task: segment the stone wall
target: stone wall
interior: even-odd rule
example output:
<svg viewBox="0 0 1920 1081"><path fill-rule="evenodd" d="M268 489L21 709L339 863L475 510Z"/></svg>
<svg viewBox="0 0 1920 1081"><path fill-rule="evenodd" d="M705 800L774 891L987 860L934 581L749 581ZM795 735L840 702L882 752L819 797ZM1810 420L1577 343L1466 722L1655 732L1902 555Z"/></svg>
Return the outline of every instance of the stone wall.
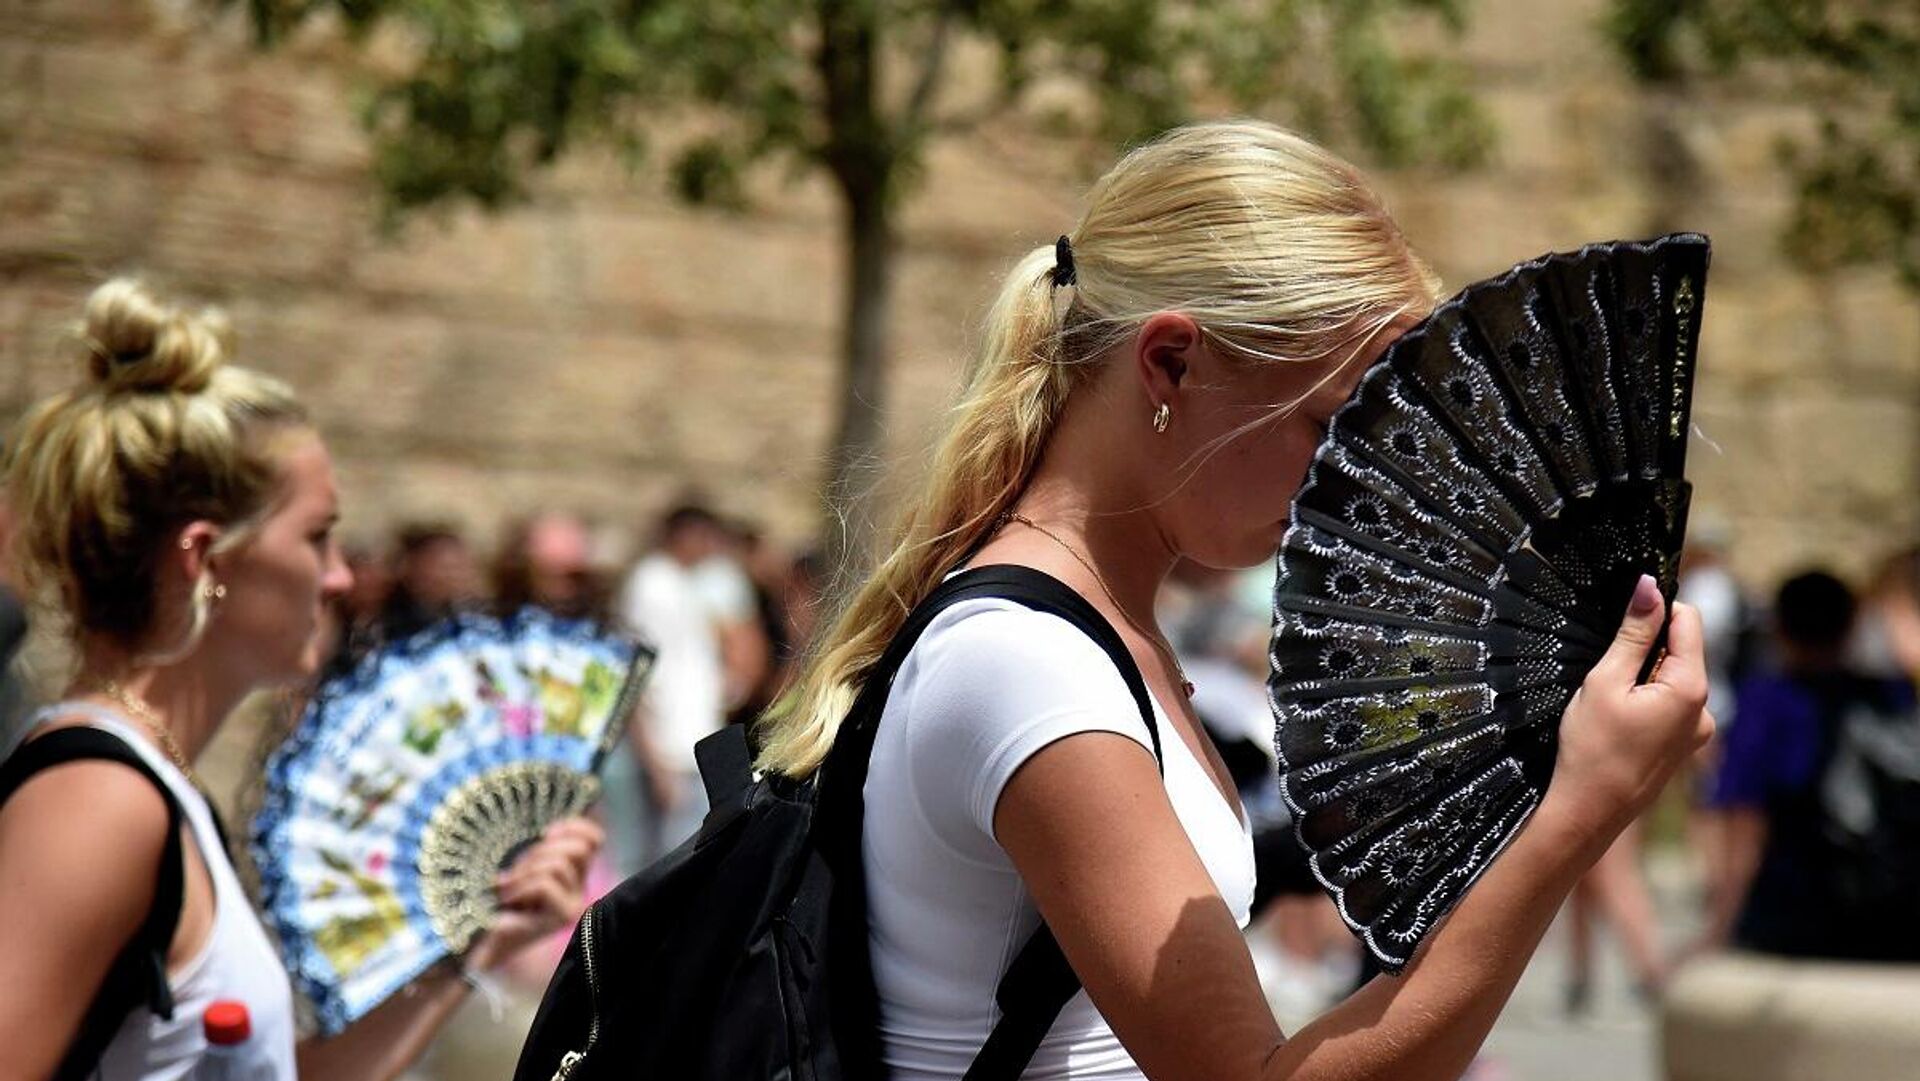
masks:
<svg viewBox="0 0 1920 1081"><path fill-rule="evenodd" d="M322 35L266 57L250 51L241 24L188 0L0 0L0 424L69 378L72 360L59 338L94 281L132 267L231 309L247 362L290 377L316 407L337 451L349 500L349 531L371 536L399 518L451 516L487 532L507 513L541 504L587 508L613 524L636 524L690 483L791 539L810 529L834 396L839 263L833 201L818 183L769 187L745 215L679 209L652 183L583 157L543 181L532 205L492 218L463 210L415 221L392 241L377 234L351 58ZM1743 92L1668 103L1630 88L1592 29L1599 4L1483 0L1466 48L1503 132L1497 164L1466 178L1403 173L1383 180L1411 237L1457 285L1548 249L1681 227L1711 232L1716 244L1696 416L1704 439L1693 454L1699 514L1731 528L1736 565L1754 583L1816 558L1855 572L1915 532L1920 439L1920 307L1880 274L1807 281L1782 264L1773 236L1788 195L1774 167L1773 140L1805 122L1790 104ZM1010 123L937 152L907 212L895 341L893 460L915 463L955 386L970 331L1005 263L1071 224L1084 166Z"/></svg>

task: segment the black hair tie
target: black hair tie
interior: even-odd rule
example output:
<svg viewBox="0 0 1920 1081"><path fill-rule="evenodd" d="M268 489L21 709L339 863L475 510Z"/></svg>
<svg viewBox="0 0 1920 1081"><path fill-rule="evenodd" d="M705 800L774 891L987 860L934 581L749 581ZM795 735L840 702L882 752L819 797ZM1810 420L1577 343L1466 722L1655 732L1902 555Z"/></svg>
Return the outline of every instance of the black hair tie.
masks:
<svg viewBox="0 0 1920 1081"><path fill-rule="evenodd" d="M1052 284L1054 288L1076 284L1077 274L1071 245L1067 235L1061 234L1055 242L1055 252L1056 262L1053 270Z"/></svg>

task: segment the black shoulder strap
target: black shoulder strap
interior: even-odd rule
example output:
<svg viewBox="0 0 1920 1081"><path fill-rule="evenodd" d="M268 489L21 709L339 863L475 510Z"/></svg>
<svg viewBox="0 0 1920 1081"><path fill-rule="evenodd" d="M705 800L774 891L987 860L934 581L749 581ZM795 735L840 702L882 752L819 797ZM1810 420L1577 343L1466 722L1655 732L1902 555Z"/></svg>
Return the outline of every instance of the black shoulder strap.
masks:
<svg viewBox="0 0 1920 1081"><path fill-rule="evenodd" d="M169 826L159 868L153 903L140 930L125 946L108 971L55 1077L59 1079L87 1077L130 1011L144 1004L160 1017L171 1019L174 1005L167 972L167 957L180 915L184 894L184 866L180 835L182 809L169 788L137 752L119 737L97 728L78 726L55 729L25 742L0 765L0 804L36 773L70 761L91 759L118 762L143 775L162 795L168 807Z"/></svg>
<svg viewBox="0 0 1920 1081"><path fill-rule="evenodd" d="M906 656L928 624L947 607L964 599L1003 598L1062 618L1092 638L1112 660L1129 689L1147 729L1157 763L1164 769L1160 734L1144 679L1116 631L1102 615L1069 587L1041 571L1014 565L991 565L965 571L946 580L911 612L879 661L869 673L835 743L820 792L820 814L827 835L844 843L851 837L852 850L842 849L844 867L858 868L858 841L864 818L864 785L874 740L892 682ZM1043 923L1012 961L995 992L1002 1014L963 1081L1013 1081L1022 1073L1065 1005L1082 986L1049 929Z"/></svg>

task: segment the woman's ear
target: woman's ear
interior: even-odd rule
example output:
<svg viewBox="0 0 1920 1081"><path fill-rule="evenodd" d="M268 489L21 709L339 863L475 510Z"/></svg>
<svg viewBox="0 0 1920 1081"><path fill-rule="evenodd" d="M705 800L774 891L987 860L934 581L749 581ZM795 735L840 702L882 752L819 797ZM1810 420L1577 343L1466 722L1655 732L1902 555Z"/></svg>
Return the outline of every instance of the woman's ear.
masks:
<svg viewBox="0 0 1920 1081"><path fill-rule="evenodd" d="M1163 405L1176 406L1181 387L1204 344L1199 327L1191 317L1179 312L1158 312L1144 321L1134 339L1134 362L1146 394L1150 411Z"/></svg>
<svg viewBox="0 0 1920 1081"><path fill-rule="evenodd" d="M185 525L176 535L166 562L177 568L182 579L189 583L197 582L212 569L215 561L213 549L221 534L221 528L210 521L196 520Z"/></svg>

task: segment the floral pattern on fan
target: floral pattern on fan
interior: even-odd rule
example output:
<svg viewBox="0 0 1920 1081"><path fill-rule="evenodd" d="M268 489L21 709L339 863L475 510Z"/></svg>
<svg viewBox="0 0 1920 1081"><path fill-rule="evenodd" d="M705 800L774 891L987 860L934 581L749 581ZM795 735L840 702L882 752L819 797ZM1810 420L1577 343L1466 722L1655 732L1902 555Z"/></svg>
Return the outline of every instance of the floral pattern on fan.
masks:
<svg viewBox="0 0 1920 1081"><path fill-rule="evenodd" d="M317 689L299 724L268 760L265 791L250 834L266 916L282 942L284 956L323 1033L338 1032L404 986L437 960L464 951L495 915L493 876L554 820L584 811L599 792L595 770L619 736L651 664L652 650L621 636L529 608L505 620L463 615L377 651Z"/></svg>
<svg viewBox="0 0 1920 1081"><path fill-rule="evenodd" d="M1708 248L1705 237L1686 233L1643 243L1615 242L1542 257L1463 290L1388 348L1333 420L1297 496L1278 558L1270 679L1281 787L1313 869L1352 928L1387 971L1397 971L1524 823L1551 781L1560 718L1575 689L1612 639L1639 575L1652 572L1672 597L1691 490L1683 475Z"/></svg>

